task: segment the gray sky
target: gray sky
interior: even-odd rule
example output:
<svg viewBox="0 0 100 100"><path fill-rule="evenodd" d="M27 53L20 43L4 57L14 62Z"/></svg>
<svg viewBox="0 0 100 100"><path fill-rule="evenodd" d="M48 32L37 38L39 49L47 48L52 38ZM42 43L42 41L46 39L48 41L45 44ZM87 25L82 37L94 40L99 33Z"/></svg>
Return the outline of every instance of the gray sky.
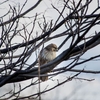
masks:
<svg viewBox="0 0 100 100"><path fill-rule="evenodd" d="M73 81L69 82L68 82L57 88L47 93L42 95L43 100L64 100L64 98L67 98L69 100L81 100L81 97L82 99L84 95L84 99L82 100L99 100L100 98L100 82L99 75L83 74L81 74L80 77L90 79L95 79L94 81L90 82L78 80L74 79ZM62 4L61 0L58 3L58 0L43 0L43 1L38 8L27 14L27 16L34 16L36 12L37 13L41 13L41 12L47 16L48 22L51 18L52 19L56 20L57 15L58 15L56 11L52 9L50 4L53 3L57 8L58 6L60 10L62 8ZM57 84L57 79L59 79L59 81L63 81L67 77L70 75L72 75L72 73L66 73L62 75L59 75L53 78L54 80L55 81L49 80L41 84L41 90L44 90L48 85L48 89L49 88ZM81 66L77 66L77 68L83 68L96 70L100 69L99 67L100 63L100 62L91 61ZM24 0L9 0L9 4L8 2L2 7L0 7L1 8L0 10L3 11L2 14L6 12L8 10L7 8L9 5L10 4L15 6L18 3L16 2L20 2L22 5ZM91 56L99 53L100 47L99 45L98 47L94 48L86 53L83 57L83 58L87 58ZM21 93L22 96L30 94L38 91L38 87L39 86L35 87L34 86ZM2 94L5 93L11 90L12 87L13 89L13 85L12 84L8 84L6 85L0 89L0 93ZM29 0L23 11L30 7L34 4L34 0ZM91 3L91 6L88 13L91 13L91 10L92 12L96 5L96 4L95 0ZM94 33L96 31L94 30L99 31L99 27L97 25L97 27L90 30L90 35ZM57 39L51 41L46 44L44 45L46 45L52 42L56 42L58 46L59 45L62 39L61 40ZM29 81L23 82L21 82L22 86L23 87L29 84L30 80ZM30 21L26 19L25 20L21 20L22 23L27 23ZM67 63L65 62L63 63L62 63L57 67L63 66ZM56 33L55 34L60 31L62 32L63 28L63 26L60 30L56 31ZM30 59L29 63L32 63L33 61L34 60ZM60 50L57 55L59 55L62 51L62 50ZM64 50L67 46L69 44L66 44L66 46L64 48L61 48ZM37 26L36 29L34 32L38 30ZM16 84L16 87L18 87L18 84ZM5 20L7 19L9 18L5 18ZM30 58L33 58L34 54L33 56ZM20 53L20 50L19 52L16 53ZM15 40L16 41L17 37ZM84 0L83 1L84 3ZM42 20L41 21L42 23ZM29 29L30 31L30 28ZM1 92L2 90L2 93ZM75 98L77 99L74 99Z"/></svg>

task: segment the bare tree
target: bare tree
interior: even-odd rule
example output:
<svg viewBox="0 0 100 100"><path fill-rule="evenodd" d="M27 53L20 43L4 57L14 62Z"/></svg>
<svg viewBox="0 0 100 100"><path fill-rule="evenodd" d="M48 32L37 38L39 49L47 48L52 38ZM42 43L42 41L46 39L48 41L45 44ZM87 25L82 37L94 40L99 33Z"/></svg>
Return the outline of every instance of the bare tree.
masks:
<svg viewBox="0 0 100 100"><path fill-rule="evenodd" d="M95 27L100 25L100 14L98 13L100 10L99 0L96 0L97 6L89 15L88 11L92 0L78 0L77 2L74 0L66 0L60 1L61 5L61 9L60 9L54 6L56 5L50 4L54 10L58 15L57 17L56 15L56 20L51 19L47 20L47 16L45 16L45 15L46 14L41 12L41 14L36 12L31 17L27 15L38 7L40 7L41 2L43 2L42 0L38 0L33 6L29 8L28 7L26 11L23 11L28 2L28 0L26 0L23 5L14 6L10 5L9 4L9 8L7 12L0 16L0 47L1 45L0 52L0 87L4 86L6 84L10 83L14 83L24 81L29 79L33 79L32 83L30 83L27 87L23 88L21 88L16 92L12 92L14 93L5 99L10 99L15 96L15 100L21 99L30 98L37 96L41 100L40 95L53 89L65 83L70 81L81 74L82 73L86 73L99 74L100 70L98 71L90 70L86 70L82 68L76 70L76 66L81 65L94 59L100 58L100 54L92 56L92 57L85 59L80 60L82 56L89 50L99 45L100 41L100 31L98 31L94 30L93 33L90 33L90 30ZM58 46L59 52L63 47L65 48L55 59L48 63L44 65L40 66L40 76L47 76L46 72L50 72L50 73L47 75L51 78L59 74L61 74L65 72L74 72L73 76L68 77L60 83L49 89L47 87L44 91L38 92L28 96L20 97L20 93L27 88L34 86L41 83L42 82L38 79L34 81L34 78L38 78L39 74L38 67L36 67L37 65L38 56L40 49L40 47L43 48L45 44L52 40L57 39L59 39L59 42L61 37L63 37L63 39ZM70 60L70 63L69 63L64 66L60 66L59 68L55 68L61 63L65 61L66 63L68 60ZM26 24L21 20L26 20L24 19L31 20L30 22ZM10 1L8 0L4 0L6 1L0 3L1 6L6 3ZM28 63L28 61L33 58L33 63ZM9 93L6 93L1 97L4 98ZM57 30L58 30L63 27L63 30L58 32ZM54 69L52 72L49 70ZM6 21L5 18L9 18ZM41 18L40 15L43 15ZM28 30L29 28L30 26L30 30ZM39 28L38 30L35 28ZM86 80L89 81L91 80ZM17 96L14 95L19 95Z"/></svg>

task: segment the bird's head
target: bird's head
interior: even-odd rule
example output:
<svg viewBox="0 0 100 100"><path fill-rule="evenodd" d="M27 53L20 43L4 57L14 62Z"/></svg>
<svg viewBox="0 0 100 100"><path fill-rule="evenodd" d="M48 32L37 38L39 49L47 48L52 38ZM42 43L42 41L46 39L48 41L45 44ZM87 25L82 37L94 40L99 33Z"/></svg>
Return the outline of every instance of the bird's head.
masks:
<svg viewBox="0 0 100 100"><path fill-rule="evenodd" d="M53 44L49 44L45 49L49 50L47 51L57 52L58 50L57 45L52 43Z"/></svg>

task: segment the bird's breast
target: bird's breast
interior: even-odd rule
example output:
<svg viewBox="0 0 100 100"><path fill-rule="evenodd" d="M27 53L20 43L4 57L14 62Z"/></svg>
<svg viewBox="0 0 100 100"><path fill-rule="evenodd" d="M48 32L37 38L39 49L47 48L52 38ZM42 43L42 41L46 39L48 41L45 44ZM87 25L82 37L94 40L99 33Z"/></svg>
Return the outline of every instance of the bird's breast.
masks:
<svg viewBox="0 0 100 100"><path fill-rule="evenodd" d="M56 52L44 50L43 53L43 55L42 55L44 59L47 59L45 60L49 61L53 60L56 56Z"/></svg>

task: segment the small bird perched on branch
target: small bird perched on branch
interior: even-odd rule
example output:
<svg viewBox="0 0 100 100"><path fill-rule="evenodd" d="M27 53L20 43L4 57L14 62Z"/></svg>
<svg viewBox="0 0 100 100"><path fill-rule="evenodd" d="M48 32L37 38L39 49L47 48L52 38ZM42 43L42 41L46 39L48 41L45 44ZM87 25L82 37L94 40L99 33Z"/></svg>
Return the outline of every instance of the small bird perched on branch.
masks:
<svg viewBox="0 0 100 100"><path fill-rule="evenodd" d="M58 50L57 45L52 43L53 44L50 44L40 51L39 58L39 66L43 65L49 62L55 58L56 58L56 53ZM42 76L41 75L40 80L44 81L48 80L48 76ZM47 72L48 73L43 73L45 74L49 73Z"/></svg>

